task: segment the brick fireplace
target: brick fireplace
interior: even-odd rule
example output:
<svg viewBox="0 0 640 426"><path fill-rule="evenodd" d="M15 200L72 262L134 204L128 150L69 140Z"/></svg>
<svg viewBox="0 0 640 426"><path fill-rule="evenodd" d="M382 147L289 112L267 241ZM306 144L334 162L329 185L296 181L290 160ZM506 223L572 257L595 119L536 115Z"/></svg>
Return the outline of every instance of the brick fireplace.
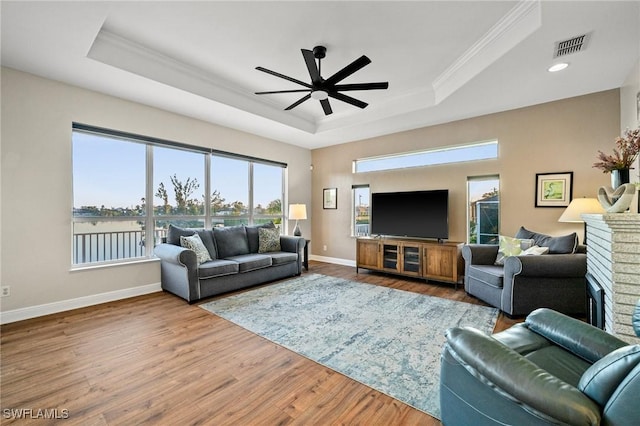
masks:
<svg viewBox="0 0 640 426"><path fill-rule="evenodd" d="M602 214L586 214L582 216L585 221L587 230L587 267L588 275L593 286L602 288L604 295L604 310L603 325L605 330L630 343L640 343L640 338L636 337L631 324L631 317L636 303L640 297L640 214L630 213Z"/></svg>

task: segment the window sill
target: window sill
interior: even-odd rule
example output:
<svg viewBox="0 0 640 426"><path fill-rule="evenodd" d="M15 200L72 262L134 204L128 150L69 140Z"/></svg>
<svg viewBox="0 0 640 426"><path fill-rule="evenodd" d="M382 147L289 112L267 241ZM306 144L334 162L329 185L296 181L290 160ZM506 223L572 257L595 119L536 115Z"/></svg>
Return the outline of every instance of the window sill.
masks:
<svg viewBox="0 0 640 426"><path fill-rule="evenodd" d="M137 264L153 263L161 261L156 257L147 258L135 259L123 261L112 262L92 263L85 264L79 265L75 265L70 268L70 272L81 271L94 270L114 267L134 265Z"/></svg>

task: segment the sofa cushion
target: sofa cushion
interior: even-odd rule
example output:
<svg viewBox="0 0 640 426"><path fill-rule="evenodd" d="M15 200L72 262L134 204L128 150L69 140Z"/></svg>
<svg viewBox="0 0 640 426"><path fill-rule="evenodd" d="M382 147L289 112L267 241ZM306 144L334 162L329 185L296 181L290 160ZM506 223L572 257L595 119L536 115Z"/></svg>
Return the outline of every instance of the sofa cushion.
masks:
<svg viewBox="0 0 640 426"><path fill-rule="evenodd" d="M535 241L535 245L542 247L549 247L549 254L570 254L576 251L578 244L578 238L576 232L563 236L554 237L528 230L522 226L516 234L516 238L532 239Z"/></svg>
<svg viewBox="0 0 640 426"><path fill-rule="evenodd" d="M226 258L250 253L246 231L244 225L239 226L221 227L217 227L213 229L214 238L218 254L218 258Z"/></svg>
<svg viewBox="0 0 640 426"><path fill-rule="evenodd" d="M275 224L271 221L264 224L248 226L245 227L249 246L249 253L257 253L259 248L259 229L264 228L271 229L276 228Z"/></svg>
<svg viewBox="0 0 640 426"><path fill-rule="evenodd" d="M499 248L496 259L495 264L498 265L504 265L504 261L507 257L520 255L522 251L528 249L534 245L534 239L522 239L499 235Z"/></svg>
<svg viewBox="0 0 640 426"><path fill-rule="evenodd" d="M197 233L208 251L211 259L217 259L217 252L213 238L213 234L210 230L191 228L184 228L175 226L170 223L167 233L166 242L170 244L181 246L180 236L190 236Z"/></svg>
<svg viewBox="0 0 640 426"><path fill-rule="evenodd" d="M201 264L198 269L198 275L200 279L205 279L214 277L227 275L234 274L239 272L239 267L238 263L233 261L221 259L217 259Z"/></svg>
<svg viewBox="0 0 640 426"><path fill-rule="evenodd" d="M287 252L283 252L269 252L268 254L272 260L272 265L277 265L289 263L297 261L298 257L296 253Z"/></svg>
<svg viewBox="0 0 640 426"><path fill-rule="evenodd" d="M504 269L502 266L490 265L469 265L469 276L473 276L475 280L480 281L486 284L496 288L503 288Z"/></svg>
<svg viewBox="0 0 640 426"><path fill-rule="evenodd" d="M259 244L258 253L275 252L281 251L280 238L280 234L279 230L274 228L273 229L259 228Z"/></svg>
<svg viewBox="0 0 640 426"><path fill-rule="evenodd" d="M272 264L272 259L269 255L259 254L246 254L244 255L232 256L227 258L226 260L230 260L238 263L238 272L242 273L271 266Z"/></svg>
<svg viewBox="0 0 640 426"><path fill-rule="evenodd" d="M195 252L197 259L199 264L212 260L207 249L203 243L199 235L196 233L190 236L181 236L180 239L181 246L189 249Z"/></svg>
<svg viewBox="0 0 640 426"><path fill-rule="evenodd" d="M579 382L578 388L601 406L605 406L624 378L638 365L640 365L640 345L630 345L618 349L610 353L593 364L582 376Z"/></svg>
<svg viewBox="0 0 640 426"><path fill-rule="evenodd" d="M548 372L553 376L558 378L575 387L577 387L581 377L591 364L579 357L557 345L553 345L528 353L525 357L544 370Z"/></svg>
<svg viewBox="0 0 640 426"><path fill-rule="evenodd" d="M167 231L167 235L166 239L167 243L179 246L181 245L180 236L190 236L194 234L196 230L195 229L178 227L170 224Z"/></svg>

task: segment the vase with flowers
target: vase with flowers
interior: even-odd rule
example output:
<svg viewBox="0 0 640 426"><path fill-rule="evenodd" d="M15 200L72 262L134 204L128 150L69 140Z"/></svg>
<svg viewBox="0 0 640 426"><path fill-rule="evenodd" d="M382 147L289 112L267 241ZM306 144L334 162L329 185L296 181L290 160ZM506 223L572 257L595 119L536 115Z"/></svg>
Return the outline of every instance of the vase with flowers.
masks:
<svg viewBox="0 0 640 426"><path fill-rule="evenodd" d="M630 182L629 171L640 153L640 128L633 130L627 129L622 136L616 138L613 154L609 155L599 150L597 157L599 161L594 163L593 167L601 170L605 173L611 173L612 177L612 186L614 190L622 184Z"/></svg>

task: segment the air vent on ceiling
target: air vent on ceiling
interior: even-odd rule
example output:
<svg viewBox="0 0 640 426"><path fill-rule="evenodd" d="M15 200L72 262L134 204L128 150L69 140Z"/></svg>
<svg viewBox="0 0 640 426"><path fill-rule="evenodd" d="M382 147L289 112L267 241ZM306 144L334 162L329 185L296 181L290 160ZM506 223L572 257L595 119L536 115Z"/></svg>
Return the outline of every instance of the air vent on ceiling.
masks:
<svg viewBox="0 0 640 426"><path fill-rule="evenodd" d="M582 51L586 48L587 42L589 38L589 34L585 34L565 40L556 42L554 49L554 58L564 56Z"/></svg>

